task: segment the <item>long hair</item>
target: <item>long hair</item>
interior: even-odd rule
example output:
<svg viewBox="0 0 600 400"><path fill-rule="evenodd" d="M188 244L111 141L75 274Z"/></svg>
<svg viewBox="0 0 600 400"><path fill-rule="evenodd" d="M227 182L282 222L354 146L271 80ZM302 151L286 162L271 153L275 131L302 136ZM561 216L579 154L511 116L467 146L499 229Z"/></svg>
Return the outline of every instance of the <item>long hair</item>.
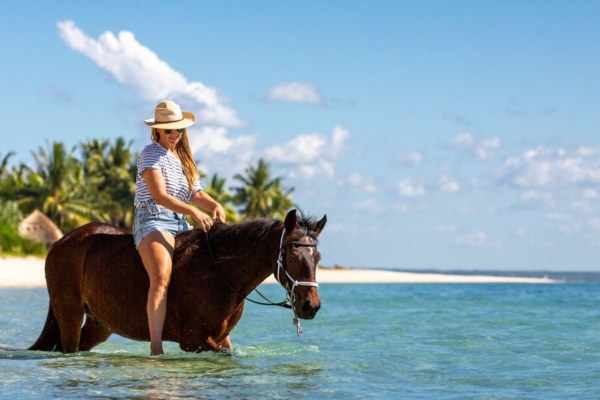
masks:
<svg viewBox="0 0 600 400"><path fill-rule="evenodd" d="M194 160L191 151L187 135L187 130L185 127L177 144L175 149L181 162L183 171L189 186L190 190L193 190L195 182L198 176L198 171ZM156 128L152 128L151 137L153 142L159 141L159 134Z"/></svg>

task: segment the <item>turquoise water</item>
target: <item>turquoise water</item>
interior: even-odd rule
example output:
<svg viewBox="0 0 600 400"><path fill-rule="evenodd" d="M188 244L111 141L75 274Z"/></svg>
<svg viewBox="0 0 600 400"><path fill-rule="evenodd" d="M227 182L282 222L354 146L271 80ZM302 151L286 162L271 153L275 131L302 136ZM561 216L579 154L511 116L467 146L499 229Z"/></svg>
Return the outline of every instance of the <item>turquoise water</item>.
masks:
<svg viewBox="0 0 600 400"><path fill-rule="evenodd" d="M236 349L231 356L182 353L176 344L167 343L167 356L155 358L148 357L148 344L114 336L91 352L73 355L20 351L0 351L0 398L90 397L95 398L364 398L446 398L450 399L599 398L600 391L600 283L542 285L512 284L322 284L319 290L324 305L314 321L302 321L305 333L297 339L290 310L247 304L243 317L232 336ZM48 309L45 289L0 290L0 344L21 348L29 346L38 337ZM279 300L284 290L274 285L267 285L263 291Z"/></svg>

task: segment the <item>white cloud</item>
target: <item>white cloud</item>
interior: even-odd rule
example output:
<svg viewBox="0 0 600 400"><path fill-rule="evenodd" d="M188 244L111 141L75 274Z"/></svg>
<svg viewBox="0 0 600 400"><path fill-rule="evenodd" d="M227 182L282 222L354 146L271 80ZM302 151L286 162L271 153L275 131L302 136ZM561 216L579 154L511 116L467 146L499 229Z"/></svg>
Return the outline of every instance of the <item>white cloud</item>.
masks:
<svg viewBox="0 0 600 400"><path fill-rule="evenodd" d="M208 167L206 172L210 175L215 172L218 172L220 176L230 176L237 172L241 171L252 161L253 151L257 138L254 136L241 136L233 138L227 137L227 129L222 127L193 127L188 130L190 145L193 154L201 161L199 167Z"/></svg>
<svg viewBox="0 0 600 400"><path fill-rule="evenodd" d="M581 148L573 153L560 147L555 149L538 146L539 147L525 151L520 157L513 157L507 158L499 170L501 178L516 186L526 188L548 188L555 189L568 187L574 185L597 185L600 181L600 159L592 157L592 152L588 149L584 151L587 155L585 157L581 155Z"/></svg>
<svg viewBox="0 0 600 400"><path fill-rule="evenodd" d="M317 87L314 85L297 82L284 82L270 89L266 97L268 101L277 102L296 103L300 103L317 105L321 103L322 101L321 95Z"/></svg>
<svg viewBox="0 0 600 400"><path fill-rule="evenodd" d="M421 165L423 160L423 154L417 151L412 151L402 155L398 157L395 161L395 163L403 167L417 167Z"/></svg>
<svg viewBox="0 0 600 400"><path fill-rule="evenodd" d="M581 156L584 157L590 157L594 156L598 154L598 149L592 147L586 146L579 146L576 153Z"/></svg>
<svg viewBox="0 0 600 400"><path fill-rule="evenodd" d="M554 197L551 193L536 191L538 190L528 190L520 195L520 200L524 202L544 202L549 205L553 204Z"/></svg>
<svg viewBox="0 0 600 400"><path fill-rule="evenodd" d="M595 212L595 206L591 205L589 201L576 201L571 204L569 208L572 210L578 211L584 214L590 214Z"/></svg>
<svg viewBox="0 0 600 400"><path fill-rule="evenodd" d="M318 173L330 177L335 176L335 170L334 163L341 155L347 140L349 136L349 132L340 126L336 126L333 131L330 138L318 133L300 135L282 145L275 145L268 148L264 151L264 158L271 162L297 166L296 170L291 172L290 176L303 176L308 178L316 176Z"/></svg>
<svg viewBox="0 0 600 400"><path fill-rule="evenodd" d="M450 177L448 176L442 176L439 181L439 185L440 189L441 192L450 193L454 193L459 191L460 187L459 183Z"/></svg>
<svg viewBox="0 0 600 400"><path fill-rule="evenodd" d="M313 164L307 165L299 165L294 169L289 172L289 177L293 179L311 179L317 177L327 177L331 178L335 176L335 167L333 163L329 161L322 159Z"/></svg>
<svg viewBox="0 0 600 400"><path fill-rule="evenodd" d="M478 144L476 151L476 155L480 160L484 160L488 159L492 157L492 150L501 147L501 140L498 138L494 138L485 140Z"/></svg>
<svg viewBox="0 0 600 400"><path fill-rule="evenodd" d="M464 149L470 147L474 144L474 140L470 133L466 132L458 134L452 139L451 144L454 147L460 149Z"/></svg>
<svg viewBox="0 0 600 400"><path fill-rule="evenodd" d="M281 163L293 163L302 164L315 162L322 157L328 145L328 138L322 134L314 133L309 134L300 135L282 145L275 145L265 150L265 155L270 161Z"/></svg>
<svg viewBox="0 0 600 400"><path fill-rule="evenodd" d="M483 160L487 160L493 157L493 150L497 149L501 147L501 140L498 138L493 138L481 140L475 139L470 133L467 132L456 135L449 143L449 147L456 150L473 152L478 159Z"/></svg>
<svg viewBox="0 0 600 400"><path fill-rule="evenodd" d="M200 82L188 82L185 77L162 60L153 51L139 43L132 32L122 31L116 36L111 32L105 32L96 40L88 36L71 21L67 20L57 23L60 36L70 48L85 55L99 67L110 74L121 85L132 88L140 98L146 101L158 102L167 99L172 99L184 105L189 105L197 117L198 123L232 127L241 127L247 123L240 119L235 111L224 104L216 89L206 86Z"/></svg>
<svg viewBox="0 0 600 400"><path fill-rule="evenodd" d="M412 184L410 178L407 178L397 184L398 191L402 196L407 197L419 197L425 195L426 191L423 186L416 186Z"/></svg>
<svg viewBox="0 0 600 400"><path fill-rule="evenodd" d="M585 199L591 200L593 199L597 199L599 196L600 198L599 192L593 189L584 189L582 192L581 196Z"/></svg>
<svg viewBox="0 0 600 400"><path fill-rule="evenodd" d="M350 187L360 192L373 193L377 192L377 189L373 183L368 179L357 173L353 173L349 175L348 180Z"/></svg>

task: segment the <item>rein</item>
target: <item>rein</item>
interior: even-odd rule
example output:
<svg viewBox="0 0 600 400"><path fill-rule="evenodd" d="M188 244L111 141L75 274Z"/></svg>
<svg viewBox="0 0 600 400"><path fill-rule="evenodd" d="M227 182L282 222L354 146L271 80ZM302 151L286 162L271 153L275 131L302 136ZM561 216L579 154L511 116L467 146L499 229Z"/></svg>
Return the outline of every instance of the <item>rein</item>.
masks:
<svg viewBox="0 0 600 400"><path fill-rule="evenodd" d="M205 232L206 241L210 256L220 277L231 291L235 293L238 297L259 305L278 306L285 308L292 309L294 313L293 323L296 327L298 336L303 332L297 315L297 311L293 305L296 297L294 290L296 286L307 286L319 288L318 282L298 281L291 276L284 265L283 255L284 253L284 246L291 245L306 247L318 247L313 243L305 243L294 241L283 244L283 241L286 231L284 227L280 242L279 253L277 263L277 273L276 278L277 282L283 285L280 279L279 274L280 268L284 271L289 280L294 282L290 290L288 282L285 282L286 298L279 303L274 303L262 294L257 288L253 290L269 303L259 302L243 296L235 289L231 285L223 275L216 261L210 245L208 232Z"/></svg>
<svg viewBox="0 0 600 400"><path fill-rule="evenodd" d="M247 297L242 296L237 290L232 287L228 281L223 275L218 265L211 249L208 236L208 232L205 232L207 245L208 250L212 260L219 275L229 289L236 294L237 297L242 299L247 300L253 303L261 305L274 306L279 306L284 308L291 309L291 305L287 304L287 298L279 303L275 303L270 300L264 296L261 292L256 289L254 289L260 296L268 302L268 303L259 302L254 300Z"/></svg>

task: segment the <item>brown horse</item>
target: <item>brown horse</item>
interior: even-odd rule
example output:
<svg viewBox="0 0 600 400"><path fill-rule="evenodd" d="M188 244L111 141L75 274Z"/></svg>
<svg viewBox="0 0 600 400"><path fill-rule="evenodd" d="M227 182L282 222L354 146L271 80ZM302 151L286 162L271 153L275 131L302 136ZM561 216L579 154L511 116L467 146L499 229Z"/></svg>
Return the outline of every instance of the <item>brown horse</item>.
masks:
<svg viewBox="0 0 600 400"><path fill-rule="evenodd" d="M220 344L234 328L242 316L245 297L273 272L286 290L296 318L313 319L321 305L315 281L315 274L320 255L316 249L317 239L326 222L326 216L317 221L291 210L283 221L263 219L229 225L217 222L208 233L197 229L176 236L172 274L168 296L167 314L163 332L164 340L177 342L184 351L220 350ZM49 310L43 331L29 350L60 351L67 353L89 350L103 342L113 333L135 340L149 341L146 307L149 279L134 245L132 235L118 228L100 223L90 223L75 230L54 244L46 259L45 271L50 301Z"/></svg>

